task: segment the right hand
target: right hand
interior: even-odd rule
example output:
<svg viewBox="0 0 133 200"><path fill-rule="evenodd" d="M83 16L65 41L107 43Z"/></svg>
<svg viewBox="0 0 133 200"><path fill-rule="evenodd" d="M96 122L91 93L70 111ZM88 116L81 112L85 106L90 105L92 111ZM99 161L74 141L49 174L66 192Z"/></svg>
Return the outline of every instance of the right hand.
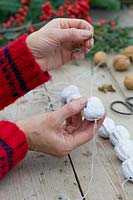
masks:
<svg viewBox="0 0 133 200"><path fill-rule="evenodd" d="M92 139L93 136L94 122L90 122L86 120L82 120L82 117L81 112L86 105L87 101L85 98L80 98L80 99L70 102L56 111L48 113L41 114L33 117L28 118L30 119L21 120L16 123L19 127L19 128L25 132L30 150L46 153L55 156L64 156L71 152L72 150L81 145L88 142L88 141ZM104 118L103 116L103 119L99 120L98 123L97 130L102 125Z"/></svg>
<svg viewBox="0 0 133 200"><path fill-rule="evenodd" d="M92 25L87 22L87 21L80 19L72 19L58 18L53 20L52 20L46 25L39 30L29 35L26 40L27 44L27 45L32 53L37 63L39 64L43 71L48 71L59 67L72 60L80 60L84 59L84 57L85 53L89 51L93 46L94 41L93 40L94 31ZM80 49L80 51L72 51L76 48Z"/></svg>

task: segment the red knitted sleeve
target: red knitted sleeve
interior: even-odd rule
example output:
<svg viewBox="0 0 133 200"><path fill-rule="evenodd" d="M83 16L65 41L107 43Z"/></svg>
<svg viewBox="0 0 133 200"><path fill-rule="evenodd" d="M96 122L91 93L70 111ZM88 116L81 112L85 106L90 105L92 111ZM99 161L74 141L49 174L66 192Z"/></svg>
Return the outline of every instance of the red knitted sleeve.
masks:
<svg viewBox="0 0 133 200"><path fill-rule="evenodd" d="M50 79L50 74L49 76L48 72L43 72L40 68L40 67L35 60L32 54L28 48L25 41L25 40L27 36L26 34L21 37L7 46L1 49L0 50L0 110L11 103L12 103L18 98L23 95L27 92L42 84Z"/></svg>
<svg viewBox="0 0 133 200"><path fill-rule="evenodd" d="M2 179L7 173L10 170L19 162L24 158L27 152L28 146L26 138L24 133L13 123L6 121L1 121L0 124L0 179Z"/></svg>
<svg viewBox="0 0 133 200"><path fill-rule="evenodd" d="M25 40L28 35L24 35L7 46L1 49L0 50L0 110L6 106L14 102L18 98L23 95L27 92L42 84L50 79L48 72L43 72L40 67L36 62L33 56L27 46ZM24 158L28 149L27 141L24 133L13 123L6 121L1 121L0 124L0 180L6 175L8 171Z"/></svg>

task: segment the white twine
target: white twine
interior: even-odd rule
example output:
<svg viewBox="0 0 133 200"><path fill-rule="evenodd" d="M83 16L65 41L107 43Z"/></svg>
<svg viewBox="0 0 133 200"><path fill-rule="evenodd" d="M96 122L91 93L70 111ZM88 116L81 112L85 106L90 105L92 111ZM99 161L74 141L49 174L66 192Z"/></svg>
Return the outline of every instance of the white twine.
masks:
<svg viewBox="0 0 133 200"><path fill-rule="evenodd" d="M130 182L130 178L128 178L124 181L123 182L121 186L123 191L124 193L125 191L125 185L129 180Z"/></svg>
<svg viewBox="0 0 133 200"><path fill-rule="evenodd" d="M97 125L97 121L96 119L94 123L93 136L93 140L92 155L91 170L91 176L88 186L87 190L85 194L85 195L78 199L75 200L82 200L86 198L89 192L92 182L94 178L94 164L96 153L96 131Z"/></svg>

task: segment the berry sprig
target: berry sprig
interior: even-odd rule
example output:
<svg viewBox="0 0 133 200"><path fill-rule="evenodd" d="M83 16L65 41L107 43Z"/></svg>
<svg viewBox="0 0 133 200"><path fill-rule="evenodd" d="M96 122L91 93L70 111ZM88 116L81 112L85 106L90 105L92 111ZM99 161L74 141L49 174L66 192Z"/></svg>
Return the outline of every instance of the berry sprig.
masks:
<svg viewBox="0 0 133 200"><path fill-rule="evenodd" d="M15 15L16 16L10 16L7 22L2 23L2 27L4 28L8 28L14 25L16 25L21 26L26 20L27 13L29 9L29 2L30 4L31 0L21 0L22 7L20 7Z"/></svg>
<svg viewBox="0 0 133 200"><path fill-rule="evenodd" d="M65 4L60 6L56 11L54 10L50 1L48 1L41 6L42 14L40 17L40 21L45 21L49 20L53 18L60 17L77 18L81 18L86 20L91 23L91 19L89 14L88 11L90 7L89 5L90 1L91 0L66 0ZM22 26L26 20L27 18L27 13L29 9L29 4L33 1L31 0L21 0L21 6L18 10L16 14L14 16L10 16L7 22L2 23L2 27L4 28L8 28L16 25L18 26ZM31 25L27 27L29 32L34 32L34 29L32 25Z"/></svg>
<svg viewBox="0 0 133 200"><path fill-rule="evenodd" d="M103 26L108 25L112 28L115 28L117 25L118 24L114 21L108 22L106 20L102 20L98 22L98 25Z"/></svg>
<svg viewBox="0 0 133 200"><path fill-rule="evenodd" d="M57 11L55 11L52 7L51 3L49 2L47 2L41 6L43 14L40 16L40 20L48 20L54 17L61 17L78 18L82 18L88 21L89 22L91 22L91 19L89 14L88 11L90 7L89 4L90 0L66 0L66 3L62 6L59 7Z"/></svg>

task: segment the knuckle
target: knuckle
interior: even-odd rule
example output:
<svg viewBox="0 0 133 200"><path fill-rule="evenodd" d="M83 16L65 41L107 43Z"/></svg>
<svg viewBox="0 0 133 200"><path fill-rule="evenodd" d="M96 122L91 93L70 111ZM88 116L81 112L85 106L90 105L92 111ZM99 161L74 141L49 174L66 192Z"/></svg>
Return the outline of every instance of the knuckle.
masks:
<svg viewBox="0 0 133 200"><path fill-rule="evenodd" d="M49 121L51 125L54 125L58 123L58 121L55 114L53 113L55 112L52 112L48 114L47 117L48 123Z"/></svg>
<svg viewBox="0 0 133 200"><path fill-rule="evenodd" d="M76 111L75 105L74 107L72 103L72 102L68 105L66 106L68 107L66 107L68 111L71 115L74 115Z"/></svg>
<svg viewBox="0 0 133 200"><path fill-rule="evenodd" d="M76 30L75 28L71 28L70 30L71 34L71 37L75 37L76 33L75 29Z"/></svg>

